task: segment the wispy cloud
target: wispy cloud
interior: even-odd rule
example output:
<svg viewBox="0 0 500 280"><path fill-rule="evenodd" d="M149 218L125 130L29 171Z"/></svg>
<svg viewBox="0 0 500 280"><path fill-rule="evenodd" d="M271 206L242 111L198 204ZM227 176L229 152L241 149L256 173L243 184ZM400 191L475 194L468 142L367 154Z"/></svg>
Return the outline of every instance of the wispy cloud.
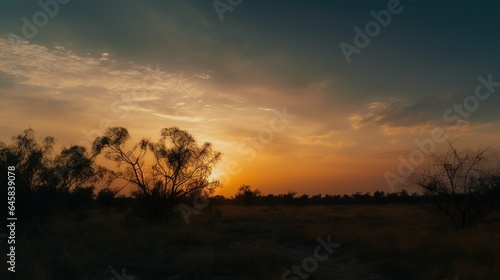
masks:
<svg viewBox="0 0 500 280"><path fill-rule="evenodd" d="M306 136L300 137L298 139L298 143L305 145L324 146L332 148L342 148L351 147L356 145L356 141L348 140L341 139L340 132L333 130L327 132L323 134Z"/></svg>
<svg viewBox="0 0 500 280"><path fill-rule="evenodd" d="M363 110L348 117L349 121L352 128L356 130L368 127L373 127L378 128L381 133L389 136L413 134L422 134L427 133L436 128L440 128L453 131L465 132L490 126L493 124L485 119L476 121L463 119L452 122L446 122L443 118L443 113L447 105L450 107L455 103L449 98L438 97L435 101L417 102L404 101L400 99L391 98L387 101L383 102L372 102Z"/></svg>

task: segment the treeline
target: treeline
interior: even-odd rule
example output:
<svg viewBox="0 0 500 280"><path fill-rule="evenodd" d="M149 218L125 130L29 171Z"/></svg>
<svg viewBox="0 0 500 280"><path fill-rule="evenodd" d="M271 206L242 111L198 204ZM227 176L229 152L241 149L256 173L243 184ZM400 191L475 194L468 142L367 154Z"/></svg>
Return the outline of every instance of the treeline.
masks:
<svg viewBox="0 0 500 280"><path fill-rule="evenodd" d="M279 206L383 204L400 203L432 203L458 226L469 226L488 220L500 205L500 163L495 150L488 148L476 151L468 149L461 151L457 150L450 144L450 150L445 155L434 155L434 163L419 172L413 172L408 180L421 192L409 194L405 189L395 193L379 191L372 193L357 193L350 195L299 195L295 192L263 195L261 191L246 185L241 186L234 197L228 198L214 194L214 190L221 185L217 180L209 180L209 176L221 157L221 153L212 149L210 142L199 145L189 133L176 127L161 129L158 142L146 137L131 147L125 143L130 139L128 131L121 127L108 128L104 135L96 138L90 148L76 145L63 148L58 154L53 151L55 139L47 136L40 141L36 139L33 130L28 129L13 138L10 144L0 142L0 182L6 191L2 192L3 201L7 201L7 194L15 192L15 200L9 199L9 206L18 218L35 229L55 212L69 213L77 219L86 219L90 208L97 205L108 212L114 207L150 221L164 221L169 219L181 203L189 204L201 195L209 198L209 205L221 205L226 204ZM114 189L109 187L115 179L119 179L132 189L131 197L117 196L121 189ZM114 169L108 169L95 163L99 157L117 165ZM5 219L10 213L3 211L0 218ZM96 186L108 186L97 191Z"/></svg>
<svg viewBox="0 0 500 280"><path fill-rule="evenodd" d="M257 189L253 190L249 185L244 185L239 188L237 193L234 197L228 198L218 195L211 198L211 202L217 205L229 204L240 205L264 205L271 206L288 205L295 206L318 205L352 205L373 204L410 203L424 203L429 201L428 197L422 196L415 193L410 194L404 189L399 192L391 193L386 193L382 191L377 191L372 194L368 192L364 193L357 192L351 195L344 194L344 195L321 194L311 195L303 194L299 196L297 192L291 191L284 194L274 194L262 195L260 190Z"/></svg>

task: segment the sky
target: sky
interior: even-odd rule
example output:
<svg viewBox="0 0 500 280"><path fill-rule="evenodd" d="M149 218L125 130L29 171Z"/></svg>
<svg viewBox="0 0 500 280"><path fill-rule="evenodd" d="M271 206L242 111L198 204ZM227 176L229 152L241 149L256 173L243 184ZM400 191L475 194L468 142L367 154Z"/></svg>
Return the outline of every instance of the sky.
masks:
<svg viewBox="0 0 500 280"><path fill-rule="evenodd" d="M500 4L496 1L299 1L227 0L117 1L42 0L38 1L1 1L0 9L0 141L9 142L11 137L30 127L35 130L37 137L54 136L59 146L82 145L89 147L91 141L113 125L127 127L134 142L144 137L158 139L161 128L176 126L192 133L199 143L210 142L224 155L211 177L220 179L225 186L218 193L231 196L243 183L259 189L265 194L293 191L309 194L336 194L381 191L390 192L411 188L405 182L406 170L423 167L422 155L446 151L448 139L460 148L500 148L500 52Z"/></svg>

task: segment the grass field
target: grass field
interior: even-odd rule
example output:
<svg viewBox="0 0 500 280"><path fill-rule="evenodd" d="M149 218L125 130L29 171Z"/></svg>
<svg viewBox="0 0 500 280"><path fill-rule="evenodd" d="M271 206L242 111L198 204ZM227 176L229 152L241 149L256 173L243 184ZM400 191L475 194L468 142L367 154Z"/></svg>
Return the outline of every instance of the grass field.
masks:
<svg viewBox="0 0 500 280"><path fill-rule="evenodd" d="M127 279L282 279L283 273L296 265L301 266L304 260L311 257L318 246L318 238L327 239L330 234L331 241L342 245L325 260L317 262L317 268L309 263L310 274L302 270L306 278L291 274L283 279L500 279L500 223L481 224L470 228L458 229L420 206L398 205L376 206L316 206L294 207L240 206L227 205L213 207L209 210L192 216L190 224L186 224L179 213L167 224L151 224L117 211L106 214L99 210L92 210L88 219L79 222L68 216L54 217L32 232L17 234L17 263L18 279L36 280L55 279ZM6 261L4 254L2 262Z"/></svg>

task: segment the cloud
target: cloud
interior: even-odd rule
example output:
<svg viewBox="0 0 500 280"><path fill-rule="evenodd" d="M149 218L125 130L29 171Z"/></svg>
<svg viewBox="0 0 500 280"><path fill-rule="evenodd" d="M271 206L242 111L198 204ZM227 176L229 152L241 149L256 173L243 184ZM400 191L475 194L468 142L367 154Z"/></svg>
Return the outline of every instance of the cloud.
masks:
<svg viewBox="0 0 500 280"><path fill-rule="evenodd" d="M427 133L437 128L460 132L465 132L490 126L492 122L485 119L474 120L474 118L466 119L450 122L446 122L442 114L461 100L459 96L448 97L438 97L434 100L426 101L412 102L394 98L390 98L386 101L380 102L373 102L367 105L365 110L350 115L348 119L352 128L356 130L368 127L377 127L382 134L390 136L410 134L420 134Z"/></svg>
<svg viewBox="0 0 500 280"><path fill-rule="evenodd" d="M156 113L153 114L156 116L158 116L162 118L174 120L178 121L195 122L199 122L203 120L202 118L196 117L181 116L164 114Z"/></svg>
<svg viewBox="0 0 500 280"><path fill-rule="evenodd" d="M364 126L372 124L377 124L386 118L387 115L394 112L395 107L394 103L384 102L372 102L367 106L366 112L362 113L354 114L351 116L349 118L352 128L357 129L361 128Z"/></svg>
<svg viewBox="0 0 500 280"><path fill-rule="evenodd" d="M56 46L51 48L26 42L19 43L14 45L6 38L0 38L0 66L3 72L14 77L18 78L17 83L26 85L57 89L84 86L94 86L105 87L113 93L121 93L125 91L142 91L146 89L154 94L163 91L185 92L186 96L195 96L200 94L199 90L194 87L195 82L177 73L168 73L156 68L146 65L142 65L131 62L118 62L107 53L103 53L99 57L78 54L61 46Z"/></svg>
<svg viewBox="0 0 500 280"><path fill-rule="evenodd" d="M342 148L351 147L356 145L356 141L344 140L340 140L340 132L332 130L327 132L323 134L316 135L304 136L298 138L298 143L303 145L324 146L332 148Z"/></svg>
<svg viewBox="0 0 500 280"><path fill-rule="evenodd" d="M87 89L99 88L101 93L113 96L117 100L128 106L132 103L136 106L144 106L147 101L160 101L165 108L180 103L192 103L205 93L197 85L196 81L179 73L162 71L158 66L154 67L132 63L119 62L108 53L103 53L96 57L78 54L61 46L56 46L51 48L26 42L20 42L14 45L6 38L0 38L0 67L4 77L10 78L10 82L19 87L44 89L65 96L69 96L73 93L82 94L77 98L85 98ZM104 95L102 99L109 99Z"/></svg>

